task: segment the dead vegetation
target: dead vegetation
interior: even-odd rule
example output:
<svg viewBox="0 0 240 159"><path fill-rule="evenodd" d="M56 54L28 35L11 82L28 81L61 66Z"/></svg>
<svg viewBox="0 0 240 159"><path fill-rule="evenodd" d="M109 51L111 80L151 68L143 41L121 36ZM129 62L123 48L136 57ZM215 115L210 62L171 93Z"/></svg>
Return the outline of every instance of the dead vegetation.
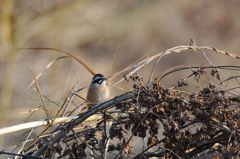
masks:
<svg viewBox="0 0 240 159"><path fill-rule="evenodd" d="M227 84L232 79L237 80L240 69L238 66L214 66L205 54L204 50L210 50L228 55L235 58L240 58L238 56L209 47L185 46L179 46L167 50L139 62L111 76L122 75L123 78L115 83L116 84L124 80L134 82L133 90L121 95L115 97L104 103L100 103L93 108L85 112L80 113L77 117L69 122L57 125L49 124L46 130L54 125L55 129L50 133L41 132L36 138L28 139L21 144L17 145L23 148L17 153L22 155L26 158L69 158L73 159L80 158L107 158L109 154L113 158L142 158L158 157L166 159L175 158L202 158L211 156L211 158L238 158L240 155L240 114L239 103L240 99L238 90L239 86L229 88ZM162 56L170 53L183 51L183 50L193 49L202 52L211 65L210 67L196 67L184 66L173 68L161 75L154 78L154 68L148 72L153 72L148 80L135 73L154 59L158 59L154 66L156 67ZM175 72L189 70L189 75L184 79L176 79L176 83L171 87L166 88L161 84L161 80L167 76L172 76ZM77 88L70 93L62 107L62 113L67 108L80 89ZM223 70L236 70L236 76L226 77L220 73ZM94 124L85 122L90 117L99 113L100 118L94 119ZM181 89L191 86L192 90L187 92ZM137 142L138 150L132 150L137 140L142 140ZM193 81L196 84L192 87L189 81ZM216 79L219 82L214 84L212 79ZM69 116L69 114L64 114L58 113L62 116ZM2 155L7 152L2 151ZM12 154L12 156L17 156L17 154ZM28 143L26 147L25 142Z"/></svg>

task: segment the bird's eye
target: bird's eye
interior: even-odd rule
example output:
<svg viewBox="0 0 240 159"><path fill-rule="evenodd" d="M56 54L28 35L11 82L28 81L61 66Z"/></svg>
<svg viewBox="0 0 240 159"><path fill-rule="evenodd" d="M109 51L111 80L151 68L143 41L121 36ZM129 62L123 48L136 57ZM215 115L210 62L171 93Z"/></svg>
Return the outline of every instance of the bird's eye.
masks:
<svg viewBox="0 0 240 159"><path fill-rule="evenodd" d="M103 80L101 79L95 79L93 83L100 84L102 84Z"/></svg>
<svg viewBox="0 0 240 159"><path fill-rule="evenodd" d="M101 84L103 80L101 78L98 82L98 84Z"/></svg>

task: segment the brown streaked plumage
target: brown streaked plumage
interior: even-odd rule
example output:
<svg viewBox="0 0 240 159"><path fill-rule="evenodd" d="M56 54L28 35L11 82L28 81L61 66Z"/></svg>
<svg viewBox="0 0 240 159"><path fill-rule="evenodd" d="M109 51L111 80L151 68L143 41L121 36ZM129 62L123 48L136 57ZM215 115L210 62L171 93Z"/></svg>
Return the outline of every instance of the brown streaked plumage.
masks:
<svg viewBox="0 0 240 159"><path fill-rule="evenodd" d="M196 39L191 38L193 39L190 39L190 44L188 45L192 46L197 47L195 40ZM195 49L190 49L191 52L196 51L198 50Z"/></svg>

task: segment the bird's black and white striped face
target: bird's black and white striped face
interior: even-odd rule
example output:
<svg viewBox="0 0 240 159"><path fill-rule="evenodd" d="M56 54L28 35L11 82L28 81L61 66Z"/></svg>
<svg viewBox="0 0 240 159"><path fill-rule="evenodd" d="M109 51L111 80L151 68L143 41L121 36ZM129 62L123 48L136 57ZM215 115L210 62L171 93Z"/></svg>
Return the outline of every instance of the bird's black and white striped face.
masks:
<svg viewBox="0 0 240 159"><path fill-rule="evenodd" d="M92 102L88 104L88 109L89 109L94 106L98 103L100 102L104 102L108 100L110 93L109 87L107 85L106 81L107 79L101 74L96 74L93 78L88 90L87 97L86 99L90 102Z"/></svg>
<svg viewBox="0 0 240 159"><path fill-rule="evenodd" d="M107 79L101 74L97 74L93 77L91 85L95 85L104 86L106 85L106 81Z"/></svg>

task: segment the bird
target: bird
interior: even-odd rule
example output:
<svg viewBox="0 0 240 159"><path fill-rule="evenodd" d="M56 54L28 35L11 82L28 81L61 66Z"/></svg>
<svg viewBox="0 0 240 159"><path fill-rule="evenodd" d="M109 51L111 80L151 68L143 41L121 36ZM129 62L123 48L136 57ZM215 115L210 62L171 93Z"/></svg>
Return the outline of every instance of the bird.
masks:
<svg viewBox="0 0 240 159"><path fill-rule="evenodd" d="M86 98L90 103L87 104L88 110L95 106L96 104L107 101L109 98L110 90L107 84L107 80L102 74L98 73L93 78L88 90L87 94L87 98ZM108 120L107 119L105 128L106 134L106 147L105 149L107 150L109 145L109 141L108 139L110 135L109 131L110 127L112 124L112 120ZM107 153L105 153L105 158L107 157Z"/></svg>
<svg viewBox="0 0 240 159"><path fill-rule="evenodd" d="M89 103L88 106L88 110L97 104L100 103L107 101L109 98L110 91L108 86L107 84L107 80L102 74L98 73L93 77L93 78L88 90L87 95L87 100L92 103Z"/></svg>
<svg viewBox="0 0 240 159"><path fill-rule="evenodd" d="M195 39L191 38L193 39L190 39L190 44L188 45L195 47L197 47ZM191 52L196 51L198 51L196 49L192 48L190 50Z"/></svg>

